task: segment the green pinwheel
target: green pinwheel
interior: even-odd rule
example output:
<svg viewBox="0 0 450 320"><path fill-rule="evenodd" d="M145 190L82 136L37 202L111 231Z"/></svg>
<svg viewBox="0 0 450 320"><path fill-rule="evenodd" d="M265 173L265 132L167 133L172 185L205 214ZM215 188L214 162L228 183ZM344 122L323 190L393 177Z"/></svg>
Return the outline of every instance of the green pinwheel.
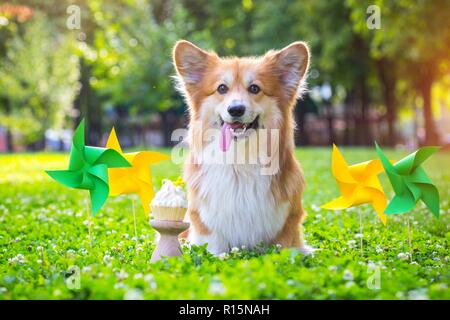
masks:
<svg viewBox="0 0 450 320"><path fill-rule="evenodd" d="M421 166L423 162L439 149L439 147L423 147L412 153L400 160L392 164L382 151L380 147L376 143L376 148L377 152L395 193L394 197L390 202L385 210L385 214L399 214L407 212L414 208L414 207L419 200L422 200L434 215L439 219L439 194L438 190L433 184L431 180L427 175L425 171Z"/></svg>
<svg viewBox="0 0 450 320"><path fill-rule="evenodd" d="M113 168L130 167L129 162L116 151L111 149L87 146L85 144L84 133L85 127L83 119L74 133L70 155L69 167L68 170L46 171L53 179L65 186L72 188L89 190L92 209L92 214L95 215L100 209L106 200L109 194L108 175L108 168Z"/></svg>

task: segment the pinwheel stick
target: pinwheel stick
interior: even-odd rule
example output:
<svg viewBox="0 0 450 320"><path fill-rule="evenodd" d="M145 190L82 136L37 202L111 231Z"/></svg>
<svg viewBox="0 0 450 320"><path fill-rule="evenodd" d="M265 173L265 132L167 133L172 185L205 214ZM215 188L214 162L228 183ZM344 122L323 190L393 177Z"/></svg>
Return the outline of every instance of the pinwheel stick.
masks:
<svg viewBox="0 0 450 320"><path fill-rule="evenodd" d="M131 194L132 209L134 221L134 229L136 245L137 245L138 240L137 229L136 217L135 208L134 196L132 195Z"/></svg>
<svg viewBox="0 0 450 320"><path fill-rule="evenodd" d="M359 215L360 229L360 247L361 255L363 255L363 228L362 219L362 215L361 211L359 211Z"/></svg>
<svg viewBox="0 0 450 320"><path fill-rule="evenodd" d="M408 235L409 252L410 254L409 253L410 258L410 262L412 262L412 246L411 231L410 220L408 216L407 218Z"/></svg>
<svg viewBox="0 0 450 320"><path fill-rule="evenodd" d="M86 208L88 216L88 228L90 244L91 248L92 246L92 241L91 224L91 217L92 213L91 212L91 208L89 204L89 196L90 195L86 194L85 203L86 201Z"/></svg>

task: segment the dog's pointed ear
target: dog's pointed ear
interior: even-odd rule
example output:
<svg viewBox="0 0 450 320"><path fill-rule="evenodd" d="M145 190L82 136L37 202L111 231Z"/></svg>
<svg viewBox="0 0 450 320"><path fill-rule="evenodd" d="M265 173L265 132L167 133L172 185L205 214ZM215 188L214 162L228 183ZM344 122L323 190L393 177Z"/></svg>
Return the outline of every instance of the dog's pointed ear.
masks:
<svg viewBox="0 0 450 320"><path fill-rule="evenodd" d="M304 81L305 75L308 69L309 65L310 52L306 43L301 41L297 41L278 51L271 52L269 57L273 64L275 73L278 75L281 82L287 90L293 94L299 95Z"/></svg>
<svg viewBox="0 0 450 320"><path fill-rule="evenodd" d="M173 60L176 70L178 74L182 79L185 84L190 85L198 84L202 79L206 71L208 65L208 61L212 56L211 54L201 49L190 42L185 40L179 40L175 45L173 49Z"/></svg>

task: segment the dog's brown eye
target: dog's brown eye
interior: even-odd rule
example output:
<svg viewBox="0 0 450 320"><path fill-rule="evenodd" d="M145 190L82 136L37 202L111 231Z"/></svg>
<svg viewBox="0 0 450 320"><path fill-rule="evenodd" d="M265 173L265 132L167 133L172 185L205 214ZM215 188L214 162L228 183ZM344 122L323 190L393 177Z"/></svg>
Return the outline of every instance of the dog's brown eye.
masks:
<svg viewBox="0 0 450 320"><path fill-rule="evenodd" d="M258 94L260 91L260 87L254 84L252 84L248 89L250 93L254 94Z"/></svg>
<svg viewBox="0 0 450 320"><path fill-rule="evenodd" d="M224 84L220 84L217 89L217 90L220 94L224 94L227 93L228 89L228 87Z"/></svg>

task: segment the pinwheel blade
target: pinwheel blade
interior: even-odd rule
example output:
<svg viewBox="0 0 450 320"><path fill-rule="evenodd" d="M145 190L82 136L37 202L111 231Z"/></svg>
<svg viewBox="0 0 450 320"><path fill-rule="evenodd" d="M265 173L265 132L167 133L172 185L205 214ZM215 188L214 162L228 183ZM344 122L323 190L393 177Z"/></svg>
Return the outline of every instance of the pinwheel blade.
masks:
<svg viewBox="0 0 450 320"><path fill-rule="evenodd" d="M144 182L139 182L138 191L138 195L145 213L149 213L150 209L150 203L154 196L154 193L153 186Z"/></svg>
<svg viewBox="0 0 450 320"><path fill-rule="evenodd" d="M117 151L110 149L87 146L85 146L84 131L85 122L82 120L74 132L69 164L69 170L51 171L46 171L53 179L66 186L73 188L89 190L90 192L93 214L97 213L105 202L109 192L108 179L108 167L118 168L131 167L130 163Z"/></svg>
<svg viewBox="0 0 450 320"><path fill-rule="evenodd" d="M421 198L422 200L430 210L436 218L439 218L440 205L439 204L440 200L438 199L440 198L438 190L434 185L430 184L419 184L419 186L422 192L422 196Z"/></svg>
<svg viewBox="0 0 450 320"><path fill-rule="evenodd" d="M413 209L419 199L421 199L435 216L439 218L439 194L437 188L433 185L431 180L421 166L432 154L439 150L439 147L423 147L401 159L393 165L387 164L387 159L377 144L377 151L385 169L395 193L394 197L388 205L385 211L386 214L398 214L405 213Z"/></svg>
<svg viewBox="0 0 450 320"><path fill-rule="evenodd" d="M82 183L83 179L83 174L79 172L76 172L68 170L60 170L54 171L46 171L47 174L52 178L61 184L67 187L74 188L76 188Z"/></svg>
<svg viewBox="0 0 450 320"><path fill-rule="evenodd" d="M109 190L107 182L97 177L93 176L94 182L94 188L90 190L90 196L92 208L92 214L95 216L101 208L105 202L108 197Z"/></svg>
<svg viewBox="0 0 450 320"><path fill-rule="evenodd" d="M163 153L146 151L123 154L114 127L111 132L106 145L111 153L109 155L105 152L97 162L108 162L108 166L110 195L117 195L122 194L137 193L140 199L145 212L149 212L151 200L154 194L151 175L150 164L169 159L171 158ZM111 157L116 156L111 152L116 152L130 163L132 167L120 169L116 168L112 165L113 161ZM121 162L119 167L123 167Z"/></svg>
<svg viewBox="0 0 450 320"><path fill-rule="evenodd" d="M383 224L386 224L386 215L383 214L387 201L385 195L378 178L378 174L383 171L382 161L378 160L371 160L349 166L344 159L335 144L333 146L333 157L332 170L338 184L341 194L341 196L321 206L320 208L336 210L344 209L362 204L372 204L379 217ZM390 164L389 160L386 161Z"/></svg>
<svg viewBox="0 0 450 320"><path fill-rule="evenodd" d="M341 196L321 206L321 208L325 209L340 210L346 209L352 206L354 202L354 199L351 197L345 197Z"/></svg>
<svg viewBox="0 0 450 320"><path fill-rule="evenodd" d="M394 196L394 197L389 203L384 212L384 213L388 215L393 214L402 214L407 212L413 209L416 203L412 194L410 194L408 190L408 192L406 193Z"/></svg>
<svg viewBox="0 0 450 320"><path fill-rule="evenodd" d="M379 157L384 168L387 173L389 172L396 173L395 169L393 165L387 157L386 157L381 149L377 143L375 141L376 150Z"/></svg>
<svg viewBox="0 0 450 320"><path fill-rule="evenodd" d="M76 147L80 151L84 149L85 145L85 121L86 120L82 119L76 129L73 136L72 141L72 145Z"/></svg>
<svg viewBox="0 0 450 320"><path fill-rule="evenodd" d="M355 181L350 173L348 164L347 163L343 157L339 150L335 144L333 144L332 159L332 172L334 176L338 182L349 183L349 184L354 183L355 183Z"/></svg>
<svg viewBox="0 0 450 320"><path fill-rule="evenodd" d="M111 131L106 144L106 148L109 148L117 151L122 154L123 153L119 142L116 133L114 126Z"/></svg>

